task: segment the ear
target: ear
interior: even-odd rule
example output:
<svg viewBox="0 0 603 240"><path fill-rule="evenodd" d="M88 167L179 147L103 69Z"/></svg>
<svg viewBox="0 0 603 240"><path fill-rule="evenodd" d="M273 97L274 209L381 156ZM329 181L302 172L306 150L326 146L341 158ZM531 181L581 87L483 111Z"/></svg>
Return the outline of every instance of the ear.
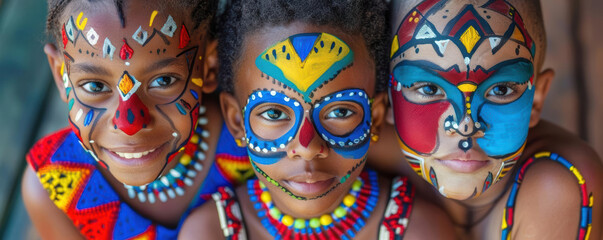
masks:
<svg viewBox="0 0 603 240"><path fill-rule="evenodd" d="M385 120L387 107L387 94L386 92L382 92L377 94L376 94L374 98L371 106L372 126L371 132L377 135L380 133L381 126Z"/></svg>
<svg viewBox="0 0 603 240"><path fill-rule="evenodd" d="M553 79L555 74L552 69L546 69L538 75L536 81L534 97L529 126L530 127L534 127L538 123L540 119L540 115L547 95L550 88L550 85Z"/></svg>
<svg viewBox="0 0 603 240"><path fill-rule="evenodd" d="M67 102L66 92L63 81L63 78L61 74L61 69L63 66L64 61L59 50L58 50L54 44L49 43L44 45L44 51L47 56L52 76L57 87L60 93L61 99L65 102ZM66 71L66 69L63 70Z"/></svg>
<svg viewBox="0 0 603 240"><path fill-rule="evenodd" d="M226 92L222 92L219 96L222 113L225 123L231 134L235 139L240 139L245 137L245 130L241 108L236 98L231 94Z"/></svg>
<svg viewBox="0 0 603 240"><path fill-rule="evenodd" d="M218 57L218 52L217 48L218 42L215 38L207 42L206 46L204 59L203 63L203 68L205 76L204 77L204 81L202 89L203 93L211 93L215 91L219 85L217 79L218 68L219 64Z"/></svg>

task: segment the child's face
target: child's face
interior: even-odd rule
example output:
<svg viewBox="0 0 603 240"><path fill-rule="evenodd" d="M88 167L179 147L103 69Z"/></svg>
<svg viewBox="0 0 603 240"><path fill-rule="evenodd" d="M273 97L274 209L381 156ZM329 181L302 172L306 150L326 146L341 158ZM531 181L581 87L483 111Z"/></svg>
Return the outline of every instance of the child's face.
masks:
<svg viewBox="0 0 603 240"><path fill-rule="evenodd" d="M63 54L64 67L61 69L69 108L69 122L85 148L99 160L99 165L107 167L114 177L124 183L132 185L143 185L155 179L189 139L197 121L197 114L200 101L202 80L198 62L204 50L201 30L193 30L193 23L181 13L165 8L158 12L143 1L129 1L124 10L124 26L111 3L81 11L68 9L61 20L61 32L63 39L56 44Z"/></svg>
<svg viewBox="0 0 603 240"><path fill-rule="evenodd" d="M478 196L501 178L515 164L525 145L534 95L534 75L533 60L535 45L525 28L522 19L512 6L504 0L494 1L484 1L480 3L423 1L409 12L395 14L396 24L400 24L392 44L392 56L390 64L392 77L390 92L396 125L401 147L413 169L434 186L445 196L456 199L466 199Z"/></svg>
<svg viewBox="0 0 603 240"><path fill-rule="evenodd" d="M250 158L260 179L268 186L276 202L291 212L313 215L336 203L360 172L363 166L370 141L371 123L371 108L370 99L374 97L375 73L373 63L361 38L343 33L337 29L328 27L317 27L300 23L283 27L268 27L246 37L243 52L235 70L235 97L242 112L245 140ZM305 203L322 205L310 210L305 207ZM301 203L292 199L309 200Z"/></svg>

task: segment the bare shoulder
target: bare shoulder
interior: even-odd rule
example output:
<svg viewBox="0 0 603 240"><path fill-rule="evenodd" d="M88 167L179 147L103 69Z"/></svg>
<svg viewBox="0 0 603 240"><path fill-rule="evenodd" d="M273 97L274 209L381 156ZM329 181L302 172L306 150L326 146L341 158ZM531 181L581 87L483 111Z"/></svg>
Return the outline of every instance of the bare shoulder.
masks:
<svg viewBox="0 0 603 240"><path fill-rule="evenodd" d="M594 161L587 161L578 157L589 157L588 153L572 155L573 159L578 158L582 163L581 167L574 166L570 160L554 153L546 152L540 152L535 155L535 160L526 171L517 194L517 199L514 211L515 215L512 233L513 238L562 239L578 238L583 240L589 232L586 222L589 217L590 194L601 196L600 187L592 188L599 185L601 180L599 176L590 176L586 179L581 169L590 164L594 169L583 169L587 171L601 171ZM601 208L600 199L593 203L600 206L593 207L592 225L601 224ZM592 229L589 235L595 239L599 239L600 229ZM588 180L594 180L591 185Z"/></svg>
<svg viewBox="0 0 603 240"><path fill-rule="evenodd" d="M27 167L25 170L22 181L21 189L24 203L27 211L36 229L43 239L83 239L83 237L64 212L57 207L50 199L48 193L43 187L36 174L31 168Z"/></svg>
<svg viewBox="0 0 603 240"><path fill-rule="evenodd" d="M409 220L407 233L405 234L404 239L455 239L455 235L456 233L451 219L441 208L420 196L421 195L415 195L411 214Z"/></svg>
<svg viewBox="0 0 603 240"><path fill-rule="evenodd" d="M221 230L220 222L218 219L218 211L216 206L216 202L212 199L210 199L204 204L191 212L191 214L187 217L182 226L179 234L177 239L225 239L223 234Z"/></svg>

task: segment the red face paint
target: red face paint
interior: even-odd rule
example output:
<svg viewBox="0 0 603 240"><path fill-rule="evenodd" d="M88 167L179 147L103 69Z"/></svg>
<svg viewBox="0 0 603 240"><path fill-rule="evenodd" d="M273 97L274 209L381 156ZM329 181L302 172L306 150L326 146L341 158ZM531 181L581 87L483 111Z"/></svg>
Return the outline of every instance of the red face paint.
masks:
<svg viewBox="0 0 603 240"><path fill-rule="evenodd" d="M400 138L405 144L413 150L420 153L432 153L438 141L438 122L444 112L450 107L450 103L445 101L422 105L409 102L403 97L402 92L396 91L392 91L391 97L392 97L394 117L396 124L396 128Z"/></svg>
<svg viewBox="0 0 603 240"><path fill-rule="evenodd" d="M119 105L113 119L113 123L117 128L121 130L125 133L129 135L133 135L137 133L140 129L145 128L150 121L149 113L147 108L142 102L136 94L132 94L127 101L123 101L120 97L119 101Z"/></svg>
<svg viewBox="0 0 603 240"><path fill-rule="evenodd" d="M301 145L306 148L307 148L314 137L314 128L313 126L308 119L309 118L306 118L303 125L302 126L300 132L299 140Z"/></svg>
<svg viewBox="0 0 603 240"><path fill-rule="evenodd" d="M186 25L182 25L180 35L179 44L179 48L181 49L187 46L190 41L190 37L188 32L185 26Z"/></svg>
<svg viewBox="0 0 603 240"><path fill-rule="evenodd" d="M128 45L125 39L123 39L124 44L122 46L119 53L122 60L126 60L132 58L134 52L132 48Z"/></svg>
<svg viewBox="0 0 603 240"><path fill-rule="evenodd" d="M63 25L62 32L62 41L64 46L64 50L65 49L68 42L68 38L66 34L65 27L64 23Z"/></svg>

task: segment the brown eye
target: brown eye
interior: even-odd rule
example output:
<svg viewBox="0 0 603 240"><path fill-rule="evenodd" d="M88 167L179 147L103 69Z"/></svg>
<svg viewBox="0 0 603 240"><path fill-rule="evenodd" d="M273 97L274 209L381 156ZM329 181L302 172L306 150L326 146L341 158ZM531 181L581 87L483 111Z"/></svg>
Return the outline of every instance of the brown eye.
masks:
<svg viewBox="0 0 603 240"><path fill-rule="evenodd" d="M289 119L289 117L283 112L277 109L270 109L261 113L261 114L259 115L268 120L282 120Z"/></svg>
<svg viewBox="0 0 603 240"><path fill-rule="evenodd" d="M327 114L327 118L346 118L350 116L355 113L352 110L344 108L338 108L333 110Z"/></svg>
<svg viewBox="0 0 603 240"><path fill-rule="evenodd" d="M508 95L514 92L513 91L511 88L510 88L506 86L502 85L498 85L498 86L493 87L491 91L488 93L489 95L504 96Z"/></svg>
<svg viewBox="0 0 603 240"><path fill-rule="evenodd" d="M176 82L178 80L174 77L168 76L162 76L157 78L148 86L153 87L158 87L163 88L168 87Z"/></svg>
<svg viewBox="0 0 603 240"><path fill-rule="evenodd" d="M100 82L92 81L90 82L84 83L82 86L82 88L88 92L92 93L96 93L107 92L111 90L104 84Z"/></svg>
<svg viewBox="0 0 603 240"><path fill-rule="evenodd" d="M423 94L425 95L432 96L438 94L442 93L441 92L438 88L437 86L433 85L426 85L424 86L419 88L418 91Z"/></svg>

